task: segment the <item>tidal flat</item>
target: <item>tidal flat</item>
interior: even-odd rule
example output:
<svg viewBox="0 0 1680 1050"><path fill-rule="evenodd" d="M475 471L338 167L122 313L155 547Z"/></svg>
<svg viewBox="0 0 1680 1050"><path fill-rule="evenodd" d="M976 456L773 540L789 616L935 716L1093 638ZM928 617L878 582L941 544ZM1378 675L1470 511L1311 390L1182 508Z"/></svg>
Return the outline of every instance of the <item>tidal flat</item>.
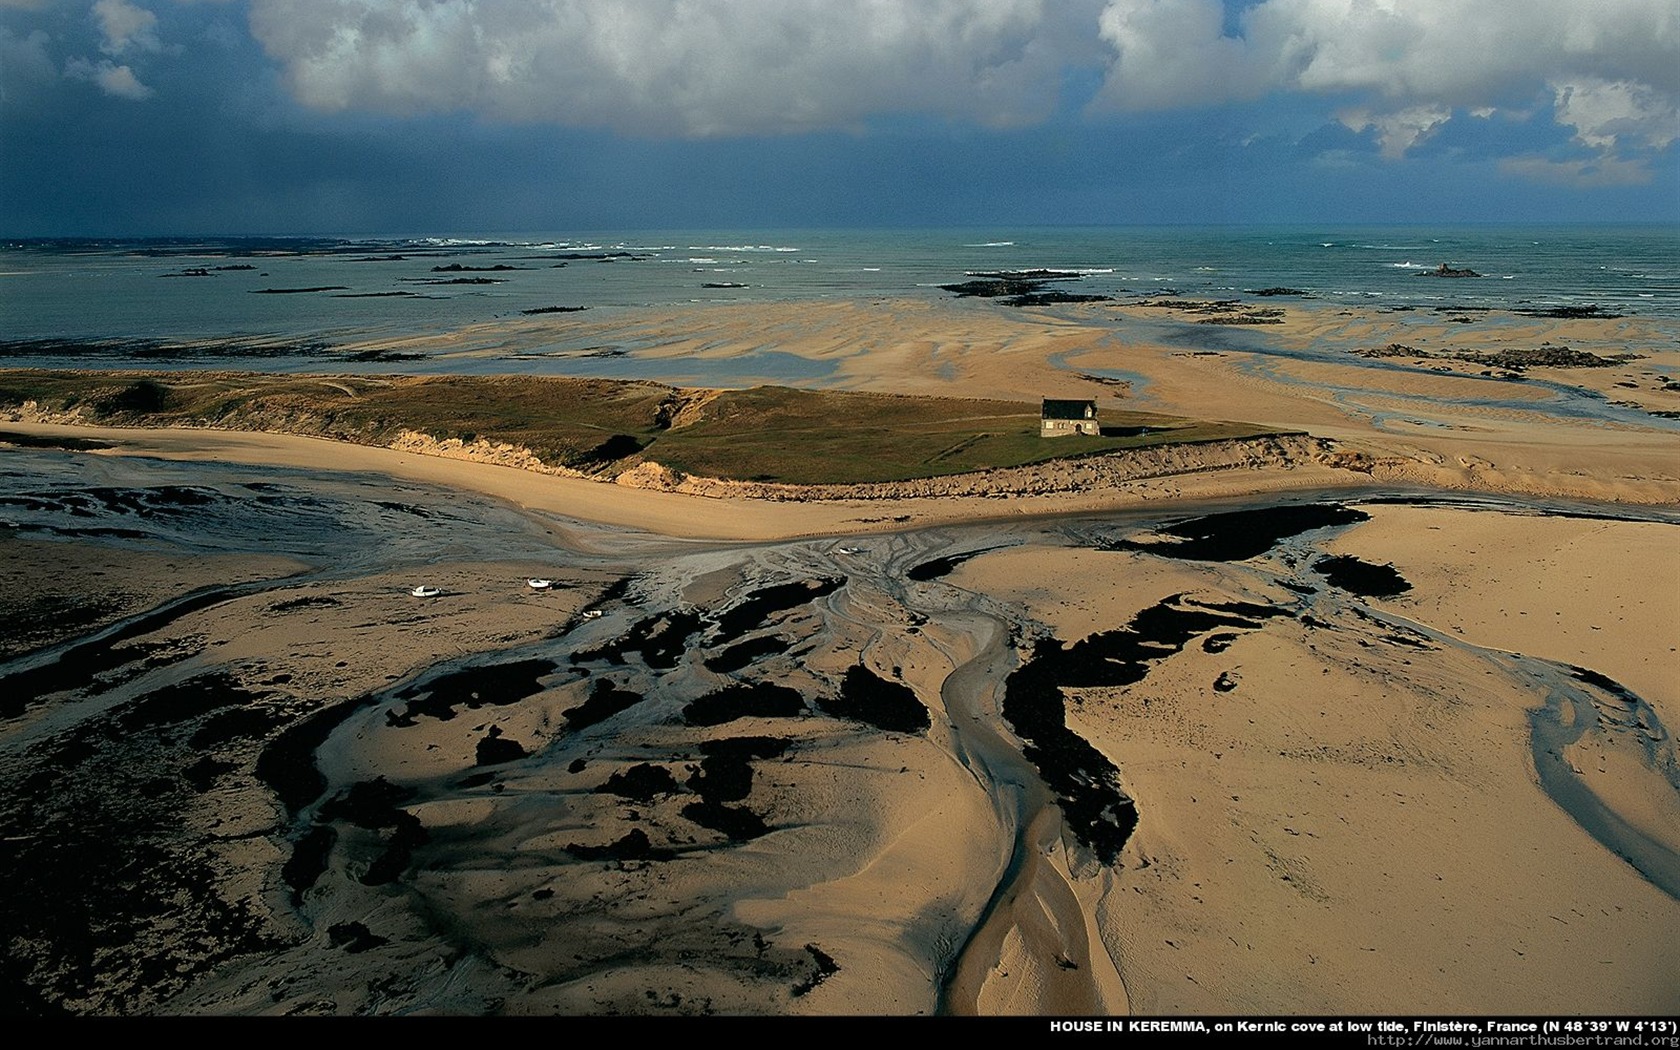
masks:
<svg viewBox="0 0 1680 1050"><path fill-rule="evenodd" d="M999 401L1030 422L1037 396L1093 396L1106 416L1246 421L1261 433L935 475L850 481L822 491L745 472L652 470L661 437L592 471L547 472L455 433L422 447L367 428L361 444L267 405L271 429L75 412L73 383L127 389L142 378L50 374L1 421L0 871L6 876L4 1000L19 1014L900 1014L1673 1013L1680 925L1680 773L1673 742L1680 502L1668 321L1516 316L1472 323L1291 304L1259 335L1158 339L1163 308L1077 302L1015 308L971 302L679 308L634 323L708 344L714 356L769 344L829 365L845 389ZM1453 339L1495 343L1513 332L1640 355L1599 369L1530 365L1521 381L1482 375L1464 360L1359 357L1359 346L1425 343L1453 322ZM283 380L324 388L363 413L396 381L324 374ZM192 389L223 399L244 377L176 371L151 414ZM592 311L511 323L559 325L581 341L628 322ZM398 423L399 404L351 421ZM648 419L674 387L647 387Z"/></svg>

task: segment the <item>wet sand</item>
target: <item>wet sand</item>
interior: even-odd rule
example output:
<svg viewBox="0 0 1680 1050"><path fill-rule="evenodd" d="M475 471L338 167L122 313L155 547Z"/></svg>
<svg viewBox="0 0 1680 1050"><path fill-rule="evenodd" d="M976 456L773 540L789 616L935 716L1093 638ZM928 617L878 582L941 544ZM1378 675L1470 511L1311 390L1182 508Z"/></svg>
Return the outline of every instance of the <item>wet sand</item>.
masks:
<svg viewBox="0 0 1680 1050"><path fill-rule="evenodd" d="M1612 413L1588 420L1471 399L1487 380L1096 340L1075 315L985 308L942 337L944 310L895 309L906 343L849 348L829 328L868 313L848 304L800 328L862 384L887 385L903 367L927 390L995 394L1066 374L1050 358L1139 372L1152 408L1290 423L1386 462L1368 474L1319 464L1212 471L1126 483L1084 496L769 503L652 492L300 438L199 431L99 433L110 451L7 450L3 509L13 638L0 683L31 683L0 732L7 995L20 1012L119 1014L737 1014L1674 1013L1680 789L1672 663L1680 619L1674 430ZM165 508L145 499L186 477L199 493ZM1370 385L1356 397L1323 386L1330 367ZM1292 318L1302 341L1325 340L1325 319ZM750 311L735 317L741 341L769 339ZM83 514L63 492L117 493ZM959 355L950 344L988 333L1001 344ZM1354 341L1396 335L1369 316ZM102 571L122 583L96 604Z"/></svg>

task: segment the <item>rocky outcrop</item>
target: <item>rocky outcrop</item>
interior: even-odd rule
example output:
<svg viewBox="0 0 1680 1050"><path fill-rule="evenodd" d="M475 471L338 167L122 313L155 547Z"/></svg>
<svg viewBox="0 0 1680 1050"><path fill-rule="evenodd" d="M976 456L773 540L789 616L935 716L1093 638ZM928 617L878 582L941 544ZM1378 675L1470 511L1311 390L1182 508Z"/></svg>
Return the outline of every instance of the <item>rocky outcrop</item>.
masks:
<svg viewBox="0 0 1680 1050"><path fill-rule="evenodd" d="M1471 269L1463 269L1453 268L1442 262L1434 271L1423 271L1418 275L1451 278L1473 278L1482 277L1483 275Z"/></svg>
<svg viewBox="0 0 1680 1050"><path fill-rule="evenodd" d="M405 429L386 446L396 451L505 466L540 473L569 477L587 477L582 472L545 463L528 448L479 438L469 442L458 438L441 439L419 432Z"/></svg>

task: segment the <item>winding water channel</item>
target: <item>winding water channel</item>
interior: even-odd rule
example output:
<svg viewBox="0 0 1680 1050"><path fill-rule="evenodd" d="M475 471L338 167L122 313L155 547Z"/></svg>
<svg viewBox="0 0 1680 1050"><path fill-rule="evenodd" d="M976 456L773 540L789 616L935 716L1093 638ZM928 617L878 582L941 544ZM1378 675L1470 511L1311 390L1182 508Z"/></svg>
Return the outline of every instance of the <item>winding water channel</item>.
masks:
<svg viewBox="0 0 1680 1050"><path fill-rule="evenodd" d="M714 1007L744 1010L807 995L859 957L920 986L889 1006L909 1012L976 1013L1001 1001L997 961L1007 941L1059 978L1058 1003L1092 1013L1125 1010L1124 963L1091 923L1064 921L1087 910L1148 812L1126 793L1126 770L1063 724L1059 695L1067 688L1128 688L1188 646L1207 653L1278 621L1360 631L1410 652L1455 648L1532 691L1531 738L1539 786L1589 833L1671 897L1680 898L1680 859L1596 795L1563 753L1587 735L1633 734L1648 771L1680 794L1674 742L1649 703L1600 673L1531 654L1489 650L1370 604L1311 573L1325 541L1355 526L1359 507L1303 498L1173 509L757 544L680 541L531 514L487 500L382 479L32 451L8 454L0 471L0 514L8 535L146 551L283 554L307 567L283 577L183 595L0 665L6 877L21 890L5 921L39 947L8 979L46 994L95 996L65 969L79 949L58 924L25 916L81 907L26 865L52 866L50 813L67 813L61 778L90 775L141 747L159 769L189 769L273 817L245 821L268 866L257 893L293 925L256 922L217 956L217 965L308 957L323 936L405 976L359 1002L367 1008L412 1009L527 998L535 1010L627 1001L629 973L680 1003L685 967L728 972L741 998ZM218 657L215 642L179 660L146 659L122 644L160 638L217 606L288 611L303 600L340 603L333 586L372 576L421 579L448 563L542 562L579 607L545 636L436 659L409 653L411 672L361 695L299 695L279 654L262 667ZM1286 601L1178 594L1085 639L1060 637L1022 605L961 584L965 561L1026 546L1117 551L1243 567ZM101 802L110 849L144 838L162 877L234 878L187 862L197 849ZM238 1006L257 993L204 969L201 984L137 970L124 994ZM1457 498L1440 504L1525 513L1604 513L1596 508ZM921 879L910 914L862 904L881 887ZM1234 539L1265 554L1173 553L1173 545ZM423 615L394 587L368 621ZM132 885L106 906L142 914L157 894ZM1614 509L1615 516L1677 524L1673 512ZM235 805L201 793L181 806ZM232 709L263 712L235 731Z"/></svg>

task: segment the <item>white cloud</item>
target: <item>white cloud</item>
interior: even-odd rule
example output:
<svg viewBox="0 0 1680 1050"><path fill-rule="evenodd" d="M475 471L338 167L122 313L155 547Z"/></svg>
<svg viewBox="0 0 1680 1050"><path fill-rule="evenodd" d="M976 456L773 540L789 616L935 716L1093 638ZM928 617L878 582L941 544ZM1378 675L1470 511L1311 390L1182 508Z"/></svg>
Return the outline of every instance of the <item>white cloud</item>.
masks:
<svg viewBox="0 0 1680 1050"><path fill-rule="evenodd" d="M1218 0L1111 0L1100 17L1100 35L1112 51L1106 83L1094 103L1096 109L1147 110L1257 98L1275 91L1360 99L1343 123L1377 128L1386 154L1399 155L1440 126L1439 114L1461 108L1482 116L1527 106L1555 91L1560 122L1576 127L1582 141L1608 151L1630 136L1655 145L1680 93L1680 4L1672 0L1331 0L1264 0L1241 14L1241 35L1226 35Z"/></svg>
<svg viewBox="0 0 1680 1050"><path fill-rule="evenodd" d="M92 81L105 93L114 97L138 101L150 98L154 93L152 89L141 82L129 65L117 65L108 60L101 60L97 63L79 58L72 58L66 64L64 76Z"/></svg>
<svg viewBox="0 0 1680 1050"><path fill-rule="evenodd" d="M1387 159L1401 158L1412 148L1429 137L1452 117L1452 111L1444 106L1416 106L1394 112L1374 114L1367 110L1350 110L1339 115L1339 121L1355 133L1374 128L1381 153Z"/></svg>
<svg viewBox="0 0 1680 1050"><path fill-rule="evenodd" d="M1231 32L1220 0L381 0L249 0L252 34L279 65L293 97L311 108L409 114L462 111L490 118L700 137L853 128L880 114L926 113L1000 128L1029 124L1052 115L1069 69L1105 69L1092 112L1163 110L1289 93L1325 96L1348 127L1373 130L1385 156L1399 157L1437 132L1457 112L1523 121L1550 102L1556 119L1592 149L1664 148L1673 141L1680 88L1680 1L1663 0L1262 0L1243 11ZM153 16L128 0L96 0L109 51L156 46Z"/></svg>
<svg viewBox="0 0 1680 1050"><path fill-rule="evenodd" d="M1577 139L1587 146L1603 150L1612 149L1624 138L1658 149L1665 148L1680 135L1680 111L1675 98L1640 84L1623 81L1612 82L1591 78L1552 83L1555 96L1555 117L1558 123L1574 127Z"/></svg>
<svg viewBox="0 0 1680 1050"><path fill-rule="evenodd" d="M102 35L101 51L114 56L133 50L155 52L160 50L160 43L155 33L157 18L151 11L129 3L125 0L96 0L93 6L93 16L98 24Z"/></svg>
<svg viewBox="0 0 1680 1050"><path fill-rule="evenodd" d="M1241 41L1221 35L1223 12L1220 0L1122 0L1110 3L1098 17L1098 35L1120 56L1104 89L1104 102L1118 108L1138 110L1174 108L1214 103L1257 95L1264 87L1264 76Z"/></svg>
<svg viewBox="0 0 1680 1050"><path fill-rule="evenodd" d="M250 22L254 36L281 67L293 96L320 110L361 109L400 114L462 110L497 119L697 136L787 132L856 126L877 113L928 113L1000 127L1033 123L1053 113L1068 62L1097 62L1093 25L1102 0L584 0L501 2L466 0L322 0L304 5L286 0L252 0Z"/></svg>

